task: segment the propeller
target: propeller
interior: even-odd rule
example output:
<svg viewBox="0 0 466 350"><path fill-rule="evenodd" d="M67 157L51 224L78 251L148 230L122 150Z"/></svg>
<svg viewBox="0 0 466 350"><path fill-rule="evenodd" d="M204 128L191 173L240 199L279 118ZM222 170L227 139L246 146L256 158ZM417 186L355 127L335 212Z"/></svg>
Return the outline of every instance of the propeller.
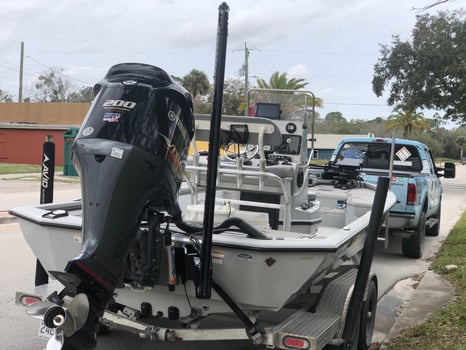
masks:
<svg viewBox="0 0 466 350"><path fill-rule="evenodd" d="M89 301L87 295L81 292L74 297L66 308L64 308L48 301L44 301L36 302L28 306L26 310L27 314L34 318L42 320L47 327L55 329L55 335L49 339L46 350L61 350L64 343L64 338L72 336L76 331L83 327L87 319L89 311Z"/></svg>
<svg viewBox="0 0 466 350"><path fill-rule="evenodd" d="M53 307L56 307L57 305L48 301L38 301L40 302L35 302L27 306L26 311L27 314L32 317L38 319L43 320L45 315L47 311L48 310Z"/></svg>
<svg viewBox="0 0 466 350"><path fill-rule="evenodd" d="M89 301L87 295L83 293L80 293L75 296L66 310L65 318L63 324L58 326L63 330L63 334L68 338L78 330L82 328L86 321L89 313Z"/></svg>

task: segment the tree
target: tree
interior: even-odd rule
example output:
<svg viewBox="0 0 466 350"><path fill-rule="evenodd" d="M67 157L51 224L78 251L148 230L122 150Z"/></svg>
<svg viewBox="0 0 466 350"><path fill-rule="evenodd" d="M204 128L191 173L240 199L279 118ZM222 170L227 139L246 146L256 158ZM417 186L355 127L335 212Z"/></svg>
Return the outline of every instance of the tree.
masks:
<svg viewBox="0 0 466 350"><path fill-rule="evenodd" d="M93 100L93 88L89 86L85 87L83 87L78 91L73 92L68 96L67 101L68 102L75 102L79 103L90 102Z"/></svg>
<svg viewBox="0 0 466 350"><path fill-rule="evenodd" d="M182 78L182 84L192 95L194 99L199 96L207 94L210 88L210 84L206 74L200 70L192 69L189 73Z"/></svg>
<svg viewBox="0 0 466 350"><path fill-rule="evenodd" d="M381 45L381 56L374 67L374 74L372 82L372 87L375 94L380 97L389 85L389 94L387 103L401 109L412 111L423 108L441 110L445 112L443 119L459 120L466 121L466 82L463 78L466 74L466 44L466 29L465 14L463 10L458 10L447 12L440 12L437 17L427 14L417 16L417 20L411 36L411 41L401 41L398 36L393 36L391 45Z"/></svg>
<svg viewBox="0 0 466 350"><path fill-rule="evenodd" d="M5 91L4 91L0 89L0 102L13 102L12 96Z"/></svg>
<svg viewBox="0 0 466 350"><path fill-rule="evenodd" d="M346 120L343 116L342 113L337 111L338 112L330 112L326 114L325 119L325 120L329 121L338 122L346 122Z"/></svg>
<svg viewBox="0 0 466 350"><path fill-rule="evenodd" d="M173 75L170 75L173 80L181 84L182 84L183 80L183 78Z"/></svg>
<svg viewBox="0 0 466 350"><path fill-rule="evenodd" d="M458 136L455 141L458 146L459 146L460 150L460 160L462 163L463 155L463 150L464 146L466 143L466 137L461 135L462 136Z"/></svg>
<svg viewBox="0 0 466 350"><path fill-rule="evenodd" d="M390 130L401 130L402 132L403 138L410 138L412 134L417 132L421 130L425 131L429 129L430 123L424 117L422 113L418 113L409 111L398 111L397 113L389 116L385 125L386 128Z"/></svg>
<svg viewBox="0 0 466 350"><path fill-rule="evenodd" d="M244 110L245 104L244 99L244 84L240 79L236 78L232 78L225 81L224 85L223 102L223 113L230 115L240 115L244 114Z"/></svg>
<svg viewBox="0 0 466 350"><path fill-rule="evenodd" d="M43 73L38 77L37 81L34 85L34 99L39 102L68 102L69 95L73 93L73 86L69 79L66 78L63 72L63 68L51 68L50 70Z"/></svg>
<svg viewBox="0 0 466 350"><path fill-rule="evenodd" d="M303 89L309 84L302 78L294 78L288 79L287 73L281 73L277 71L273 73L268 82L261 78L258 78L257 81L258 87L262 89L275 89L294 90L298 90ZM323 103L322 99L315 97L315 107L322 107ZM311 101L308 102L311 104Z"/></svg>
<svg viewBox="0 0 466 350"><path fill-rule="evenodd" d="M281 73L277 71L272 74L268 83L263 79L259 78L257 81L258 87L264 89L281 89L294 90L298 90L302 89L306 87L308 83L304 79L300 78L295 78L287 79L287 73Z"/></svg>

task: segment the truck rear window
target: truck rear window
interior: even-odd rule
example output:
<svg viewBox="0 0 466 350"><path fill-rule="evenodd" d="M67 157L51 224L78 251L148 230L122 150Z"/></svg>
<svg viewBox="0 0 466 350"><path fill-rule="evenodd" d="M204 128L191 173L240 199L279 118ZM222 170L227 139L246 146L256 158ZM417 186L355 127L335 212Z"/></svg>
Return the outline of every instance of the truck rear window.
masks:
<svg viewBox="0 0 466 350"><path fill-rule="evenodd" d="M344 159L361 159L363 168L385 169L389 169L391 149L391 143L364 143L348 142L343 145L337 155L336 160L337 163ZM410 145L396 144L395 146L393 162L393 169L401 171L422 171L422 165L417 148Z"/></svg>

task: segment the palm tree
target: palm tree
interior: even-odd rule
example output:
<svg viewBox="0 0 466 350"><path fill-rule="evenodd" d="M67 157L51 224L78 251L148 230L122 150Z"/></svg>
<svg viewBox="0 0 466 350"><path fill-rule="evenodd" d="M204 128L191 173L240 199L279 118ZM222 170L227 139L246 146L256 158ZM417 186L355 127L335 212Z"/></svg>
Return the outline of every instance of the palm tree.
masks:
<svg viewBox="0 0 466 350"><path fill-rule="evenodd" d="M390 130L401 130L403 133L403 138L408 138L414 133L418 131L428 131L430 124L426 118L425 120L423 113L418 113L414 111L398 111L397 113L389 116L387 122L385 123L385 127Z"/></svg>
<svg viewBox="0 0 466 350"><path fill-rule="evenodd" d="M182 85L192 94L193 98L203 95L207 94L210 88L210 84L206 74L202 71L194 69L192 69L189 73L182 78Z"/></svg>
<svg viewBox="0 0 466 350"><path fill-rule="evenodd" d="M287 73L281 73L276 70L271 76L268 82L261 78L257 79L257 83L259 88L264 89L275 89L294 90L298 90L303 89L309 84L302 78L294 78L288 79ZM316 97L315 100L315 107L323 107L323 100Z"/></svg>
<svg viewBox="0 0 466 350"><path fill-rule="evenodd" d="M259 88L266 89L278 89L295 90L299 90L305 88L308 83L304 79L300 78L295 78L287 79L287 73L281 73L277 71L272 74L268 83L263 79L259 78L257 81Z"/></svg>

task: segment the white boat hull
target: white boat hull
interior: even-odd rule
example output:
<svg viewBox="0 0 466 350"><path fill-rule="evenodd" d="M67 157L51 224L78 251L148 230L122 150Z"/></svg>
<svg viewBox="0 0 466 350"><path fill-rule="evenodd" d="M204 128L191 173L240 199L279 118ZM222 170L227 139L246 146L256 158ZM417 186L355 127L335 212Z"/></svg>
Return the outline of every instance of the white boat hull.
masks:
<svg viewBox="0 0 466 350"><path fill-rule="evenodd" d="M312 187L312 192L317 194L318 202L315 206L320 212L322 222L315 233L311 234L267 229L263 232L271 238L266 240L249 238L246 234L230 231L213 235L212 252L213 280L221 286L243 310L279 310L296 296L315 285L328 273L346 263L357 264L364 243L370 216L371 203L374 191L369 188L350 190L331 189L325 186ZM62 204L51 204L32 207L15 208L11 211L18 217L26 241L47 271L63 271L68 261L80 254L82 238L80 229L81 221L79 201ZM150 302L155 310L165 311L169 305L176 305L180 310L180 315L187 316L191 311L190 305L210 312L229 312L229 308L215 292L210 300L196 300L194 283L187 283L185 288L179 280L175 291L169 291L168 286L156 286L152 288L134 288L130 286L117 289L116 301L134 308L139 308L141 302ZM173 232L174 247L192 244L189 238L174 227ZM68 216L48 218L46 214L62 209L67 211ZM344 208L337 208L336 204L344 196L349 197ZM386 209L394 203L393 195L389 193Z"/></svg>

